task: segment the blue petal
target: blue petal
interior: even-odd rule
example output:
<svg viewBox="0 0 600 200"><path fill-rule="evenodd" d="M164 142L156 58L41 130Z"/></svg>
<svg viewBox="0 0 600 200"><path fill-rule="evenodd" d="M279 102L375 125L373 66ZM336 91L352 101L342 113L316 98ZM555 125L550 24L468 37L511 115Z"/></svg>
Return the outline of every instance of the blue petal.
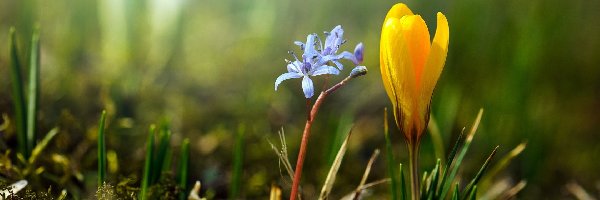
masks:
<svg viewBox="0 0 600 200"><path fill-rule="evenodd" d="M335 56L337 60L338 59L346 59L351 60L351 61L355 59L355 55L347 51L345 51Z"/></svg>
<svg viewBox="0 0 600 200"><path fill-rule="evenodd" d="M347 51L345 51L341 53L336 56L336 59L346 59L351 61L355 64L358 65L359 63L356 58L355 54L353 54Z"/></svg>
<svg viewBox="0 0 600 200"><path fill-rule="evenodd" d="M338 75L340 71L336 68L331 66L323 65L315 69L311 75L314 76L322 75L327 74L329 74Z"/></svg>
<svg viewBox="0 0 600 200"><path fill-rule="evenodd" d="M296 61L293 62L288 64L287 66L288 72L298 73L302 73L300 69L300 67L302 64L301 62L296 60Z"/></svg>
<svg viewBox="0 0 600 200"><path fill-rule="evenodd" d="M355 61L356 61L355 64L358 65L358 64L363 62L364 51L364 47L363 43L358 43L360 44L357 44L354 51Z"/></svg>
<svg viewBox="0 0 600 200"><path fill-rule="evenodd" d="M341 70L343 70L343 66L340 62L336 60L332 60L332 61L336 66L337 67Z"/></svg>
<svg viewBox="0 0 600 200"><path fill-rule="evenodd" d="M294 44L298 46L303 50L304 50L305 46L305 44L299 41L295 41Z"/></svg>
<svg viewBox="0 0 600 200"><path fill-rule="evenodd" d="M325 54L330 54L335 53L341 44L343 40L343 34L344 32L340 24L339 26L334 27L327 37L325 43L325 49L330 48L330 50Z"/></svg>
<svg viewBox="0 0 600 200"><path fill-rule="evenodd" d="M302 88L306 98L311 98L314 94L313 82L312 81L308 76L304 76L302 83Z"/></svg>
<svg viewBox="0 0 600 200"><path fill-rule="evenodd" d="M281 75L276 79L275 84L275 90L277 90L278 86L282 81L294 78L298 78L302 77L302 75L298 73L291 72L289 73L285 73Z"/></svg>
<svg viewBox="0 0 600 200"><path fill-rule="evenodd" d="M309 34L307 37L306 45L304 51L303 58L304 56L311 57L315 55L318 54L318 53L315 48L315 41L316 35L314 34Z"/></svg>

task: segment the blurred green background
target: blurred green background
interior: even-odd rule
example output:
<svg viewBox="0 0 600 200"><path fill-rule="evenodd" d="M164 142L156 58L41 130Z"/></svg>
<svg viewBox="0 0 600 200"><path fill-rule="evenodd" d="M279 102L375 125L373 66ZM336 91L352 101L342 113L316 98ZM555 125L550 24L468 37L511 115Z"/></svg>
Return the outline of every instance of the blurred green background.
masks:
<svg viewBox="0 0 600 200"><path fill-rule="evenodd" d="M325 1L253 0L150 0L146 1L94 0L75 1L3 0L0 4L0 112L13 116L8 57L8 30L13 25L16 29L21 55L27 55L30 37L36 22L41 28L41 105L38 133L45 133L56 125L62 130L50 151L68 153L74 167L90 178L95 174L95 129L100 110L108 110L107 149L117 151L119 166L108 174L109 180L115 182L130 175L140 176L144 157L144 144L148 125L167 118L173 130L172 146L178 148L183 137L191 138L190 182L201 179L204 191L208 190L218 198L227 198L232 168L234 135L240 126L245 126L241 197L251 199L267 196L271 182L282 185L286 195L288 184L280 173L278 161L266 139L277 142L277 131L284 127L293 164L307 114L299 80L286 81L274 92L274 78L286 71L284 59L290 59L288 50L299 51L292 41L304 41L308 33L322 33L339 24L344 27L348 43L341 48L350 52L359 41L365 44L365 64L370 70L368 75L355 80L327 99L318 115L309 147L303 180L304 192L310 197L318 194L339 140L354 123L354 131L332 195L335 199L351 192L359 182L369 157L376 148L383 149L383 108L390 106L381 83L379 69L379 36L384 16L396 1L340 0ZM600 122L600 48L600 1L576 0L570 1L548 0L459 0L451 1L429 0L403 1L427 21L432 37L435 30L435 13L440 11L447 15L450 26L450 47L445 68L433 97L432 114L438 120L446 147L451 145L464 125L469 127L480 107L485 109L482 125L469 153L462 174L471 178L495 145L500 145L499 156L504 155L518 144L527 140L527 149L497 179L508 177L513 183L525 178L529 183L518 197L525 199L570 197L564 186L574 180L594 195L600 192L598 129ZM435 160L430 137L426 135L421 153L423 169L432 169ZM392 137L397 156L406 164L407 153L401 135L393 128ZM370 180L385 178L384 157L379 157ZM93 181L75 185L84 197L95 192ZM16 143L14 135L7 131L2 137L12 149ZM387 198L387 186L377 186L374 195ZM352 64L346 63L343 73L349 73ZM55 183L46 183L54 188L62 188ZM324 82L315 81L316 89Z"/></svg>

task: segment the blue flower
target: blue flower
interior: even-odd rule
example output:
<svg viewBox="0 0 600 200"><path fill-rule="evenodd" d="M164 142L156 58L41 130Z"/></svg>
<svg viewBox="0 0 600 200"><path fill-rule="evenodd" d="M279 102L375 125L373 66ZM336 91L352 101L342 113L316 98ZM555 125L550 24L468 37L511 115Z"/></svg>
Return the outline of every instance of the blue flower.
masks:
<svg viewBox="0 0 600 200"><path fill-rule="evenodd" d="M304 50L301 61L296 55L292 53L295 59L293 62L289 61L287 66L288 72L281 75L275 80L275 90L277 90L278 86L282 81L295 78L303 78L302 83L302 88L306 98L311 98L314 94L314 87L310 76L315 76L327 74L331 74L338 75L343 66L338 60L344 59L351 60L355 65L362 64L364 47L360 42L355 49L354 54L347 51L337 54L338 51L341 45L345 43L343 36L344 31L340 25L334 27L331 32L325 32L326 38L324 44L317 34L311 34L307 36L306 43L295 41L294 43ZM328 65L329 63L333 63L336 67Z"/></svg>
<svg viewBox="0 0 600 200"><path fill-rule="evenodd" d="M357 64L356 60L355 55L347 51L337 54L340 47L347 41L343 39L344 32L341 25L334 27L331 32L325 32L326 38L324 44L319 37L315 35L314 40L304 43L297 41L294 43L299 46L303 50L311 55L315 56L319 63L322 64L329 62L334 63L339 70L343 70L343 65L338 61L342 59L346 59L351 61Z"/></svg>
<svg viewBox="0 0 600 200"><path fill-rule="evenodd" d="M339 70L334 67L326 65L319 57L318 53L316 49L314 49L314 45L309 45L304 49L304 53L302 56L302 62L295 56L295 61L291 62L288 61L288 65L287 66L288 72L281 75L276 79L275 84L275 90L277 90L278 86L282 81L294 78L303 78L302 83L302 87L304 94L306 98L311 98L314 94L314 88L312 80L311 81L310 76L315 76L327 74L332 74L336 75L339 74ZM316 35L311 33L307 38L307 43L305 44L310 44L314 43Z"/></svg>

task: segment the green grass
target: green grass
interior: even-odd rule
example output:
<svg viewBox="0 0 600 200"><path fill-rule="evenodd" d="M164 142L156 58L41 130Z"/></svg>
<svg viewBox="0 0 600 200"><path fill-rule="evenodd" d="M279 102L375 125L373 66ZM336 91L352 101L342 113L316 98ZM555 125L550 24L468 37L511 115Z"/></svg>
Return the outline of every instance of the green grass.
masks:
<svg viewBox="0 0 600 200"><path fill-rule="evenodd" d="M39 27L36 27L32 36L29 60L29 76L27 94L28 92L27 101L27 112L26 116L27 120L26 126L27 150L25 157L29 157L29 153L33 148L35 146L36 134L37 113L38 109L39 101L38 97L39 93L40 67L40 45L39 36L40 32Z"/></svg>
<svg viewBox="0 0 600 200"><path fill-rule="evenodd" d="M187 196L186 195L188 192L187 188L188 175L189 175L188 171L190 155L190 142L188 138L185 138L182 143L182 147L181 148L179 166L177 172L177 177L179 185L179 186L183 191L179 196L179 200L185 200Z"/></svg>
<svg viewBox="0 0 600 200"><path fill-rule="evenodd" d="M22 65L19 58L18 51L16 36L16 31L14 27L11 27L9 31L9 51L11 79L12 85L12 98L14 106L15 114L15 118L16 130L18 145L18 149L21 154L25 156L29 154L27 147L27 128L25 123L27 119L25 109L25 101L23 85L23 81L21 65Z"/></svg>
<svg viewBox="0 0 600 200"><path fill-rule="evenodd" d="M106 115L106 111L103 110L100 117L98 127L97 143L98 161L98 187L100 187L105 183L106 171L106 156L105 135L105 127Z"/></svg>
<svg viewBox="0 0 600 200"><path fill-rule="evenodd" d="M149 190L149 188L151 184L151 179L153 167L153 163L154 141L154 137L156 129L155 125L150 125L148 137L146 144L146 151L145 162L140 189L140 192L138 197L143 200L149 198L147 197Z"/></svg>
<svg viewBox="0 0 600 200"><path fill-rule="evenodd" d="M245 127L243 124L239 126L237 132L234 139L235 140L234 144L233 155L233 160L232 179L231 177L229 196L231 198L240 198L240 190L242 186L243 161L244 143L244 137Z"/></svg>

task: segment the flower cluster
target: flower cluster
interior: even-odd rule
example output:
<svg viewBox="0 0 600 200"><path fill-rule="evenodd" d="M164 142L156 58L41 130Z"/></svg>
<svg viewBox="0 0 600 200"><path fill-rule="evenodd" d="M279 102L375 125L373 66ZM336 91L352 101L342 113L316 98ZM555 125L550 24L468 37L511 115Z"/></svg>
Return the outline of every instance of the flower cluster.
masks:
<svg viewBox="0 0 600 200"><path fill-rule="evenodd" d="M340 25L338 25L330 32L325 32L326 38L324 44L322 41L315 33L307 35L306 43L298 41L294 42L304 51L300 60L292 51L291 53L295 60L293 61L287 61L287 68L288 72L281 75L275 80L275 90L277 90L279 84L284 80L296 78L303 78L302 83L302 88L306 98L311 98L314 94L314 87L310 76L315 76L329 74L338 75L343 68L343 64L339 62L343 59L352 61L355 65L359 65L363 60L364 45L360 42L355 48L354 53L344 51L338 54L339 48L346 42L343 38L344 31ZM361 68L366 68L363 66L356 66Z"/></svg>

